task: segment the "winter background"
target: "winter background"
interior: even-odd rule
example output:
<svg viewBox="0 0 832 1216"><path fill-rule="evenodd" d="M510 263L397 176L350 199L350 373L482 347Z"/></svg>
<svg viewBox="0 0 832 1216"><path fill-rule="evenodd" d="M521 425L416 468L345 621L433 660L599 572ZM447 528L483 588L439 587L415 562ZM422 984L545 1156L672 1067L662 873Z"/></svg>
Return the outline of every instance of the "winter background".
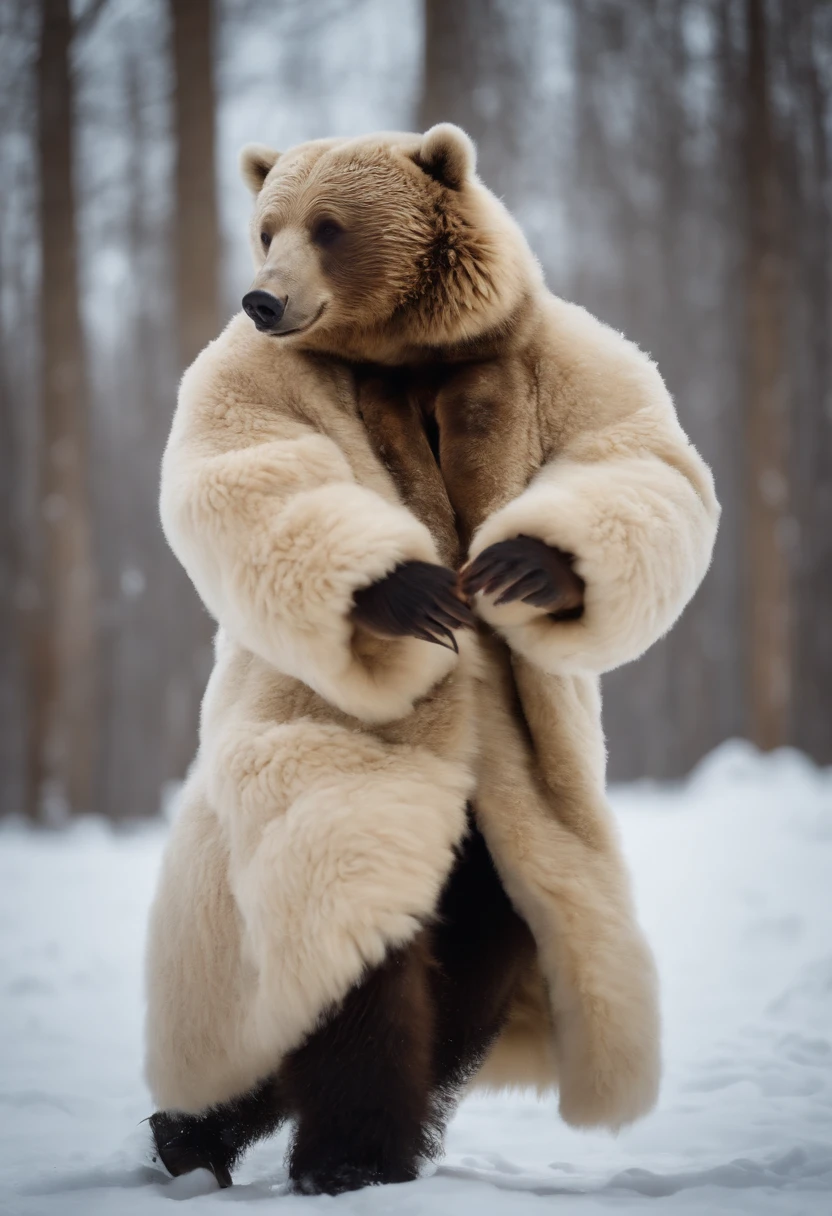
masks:
<svg viewBox="0 0 832 1216"><path fill-rule="evenodd" d="M148 1214L184 1200L197 1212L240 1203L283 1210L417 1213L557 1211L828 1213L832 1210L832 606L832 231L832 4L819 0L0 0L0 1214ZM158 466L181 370L235 309L250 277L246 239L249 200L235 170L239 146L253 139L279 147L322 135L425 127L447 118L476 137L482 174L519 216L554 288L625 331L659 360L687 430L714 468L725 511L711 574L675 631L641 660L604 680L613 802L664 988L666 1080L657 1113L617 1138L572 1132L558 1121L556 1102L525 1095L468 1098L450 1128L447 1157L420 1182L329 1199L294 1198L286 1191L282 1138L254 1150L227 1193L202 1173L171 1181L151 1158L144 1119L151 1111L141 1076L141 962L145 917L178 784L194 748L199 700L210 661L211 624L163 543L156 517Z"/></svg>

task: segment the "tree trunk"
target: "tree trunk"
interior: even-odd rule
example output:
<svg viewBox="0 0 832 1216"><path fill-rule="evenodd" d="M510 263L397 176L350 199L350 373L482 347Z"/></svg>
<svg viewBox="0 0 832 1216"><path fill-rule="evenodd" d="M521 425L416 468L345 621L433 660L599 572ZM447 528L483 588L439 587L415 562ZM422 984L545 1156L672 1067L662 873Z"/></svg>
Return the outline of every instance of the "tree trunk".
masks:
<svg viewBox="0 0 832 1216"><path fill-rule="evenodd" d="M462 127L478 144L478 171L488 186L512 207L522 198L524 184L520 177L522 136L530 125L523 92L528 74L528 45L535 7L527 0L463 0L424 0L424 55L422 89L418 115L419 128L424 131L437 122L452 122Z"/></svg>
<svg viewBox="0 0 832 1216"><path fill-rule="evenodd" d="M70 52L72 29L69 0L42 0L39 56L37 65L38 95L39 222L42 269L40 299L42 362L39 507L42 527L41 609L29 650L31 665L31 720L28 810L33 814L52 816L91 810L94 739L94 582L88 478L88 386L78 284L75 192L73 178L74 134Z"/></svg>
<svg viewBox="0 0 832 1216"><path fill-rule="evenodd" d="M440 121L451 121L463 126L474 139L481 132L473 130L474 110L473 100L478 66L472 54L474 5L470 0L461 0L457 3L447 3L443 0L424 0L424 57L422 91L419 109L419 125L423 130ZM488 23L495 0L484 0L480 13Z"/></svg>
<svg viewBox="0 0 832 1216"><path fill-rule="evenodd" d="M17 658L19 647L18 616L15 606L22 574L18 539L14 482L15 436L12 420L12 398L8 381L5 335L0 332L0 816L19 810L19 767L20 727L18 705L20 701L21 683ZM0 261L0 271L5 269Z"/></svg>
<svg viewBox="0 0 832 1216"><path fill-rule="evenodd" d="M785 744L789 736L792 687L788 526L789 497L787 420L784 396L785 382L784 283L777 156L770 91L765 0L746 0L746 125L748 236L747 259L747 402L746 406L747 492L747 528L750 734L756 744L766 750Z"/></svg>
<svg viewBox="0 0 832 1216"><path fill-rule="evenodd" d="M213 55L213 0L170 0L173 41L175 138L176 144L174 249L176 317L180 371L190 364L202 348L217 335L220 324L219 297L219 266L220 244L215 165L215 97Z"/></svg>
<svg viewBox="0 0 832 1216"><path fill-rule="evenodd" d="M212 0L170 0L174 78L175 172L174 223L173 227L174 303L179 373L187 367L206 344L217 336L220 326L219 286L220 242L215 163L214 11ZM187 602L176 602L168 636L171 660L167 692L167 717L170 724L168 776L182 778L193 755L196 742L200 701L211 663L212 622L191 589Z"/></svg>
<svg viewBox="0 0 832 1216"><path fill-rule="evenodd" d="M789 289L787 315L790 342L789 359L793 385L789 409L792 510L796 522L792 621L795 695L790 741L824 764L832 761L829 699L832 688L832 632L828 626L828 607L832 599L832 429L832 412L829 408L832 371L830 340L832 329L830 179L828 123L830 92L829 72L823 69L832 51L832 13L823 0L794 0L780 4L777 34L784 79L789 95L787 159L781 170L785 207L784 229L789 235Z"/></svg>

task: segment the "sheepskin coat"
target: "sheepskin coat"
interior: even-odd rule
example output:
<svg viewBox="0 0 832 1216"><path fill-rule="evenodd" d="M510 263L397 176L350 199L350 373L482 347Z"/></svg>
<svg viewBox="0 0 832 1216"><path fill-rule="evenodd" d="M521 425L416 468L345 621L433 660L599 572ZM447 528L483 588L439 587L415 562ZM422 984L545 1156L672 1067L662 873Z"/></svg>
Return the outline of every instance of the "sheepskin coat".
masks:
<svg viewBox="0 0 832 1216"><path fill-rule="evenodd" d="M163 466L161 508L166 537L219 626L215 665L204 700L199 749L171 835L151 922L148 956L147 1076L159 1106L195 1112L240 1094L266 1075L391 947L408 942L432 915L472 807L509 896L532 930L538 953L477 1082L559 1088L561 1114L570 1124L618 1127L645 1113L655 1101L660 1074L659 1017L654 963L635 916L630 887L607 801L599 676L639 656L672 625L707 570L719 514L710 473L682 431L661 376L647 355L584 310L550 294L515 224L475 176L471 147L458 139L431 170L428 137L388 136L313 144L249 167L257 194L255 228L269 208L287 207L344 164L401 177L403 206L432 207L442 215L442 276L407 288L408 319L340 327L276 341L239 314L186 372ZM416 639L382 640L361 632L350 618L354 594L411 558L457 566L497 541L529 535L572 555L587 589L582 619L561 622L527 605L477 597L480 632L459 634L460 654Z"/></svg>

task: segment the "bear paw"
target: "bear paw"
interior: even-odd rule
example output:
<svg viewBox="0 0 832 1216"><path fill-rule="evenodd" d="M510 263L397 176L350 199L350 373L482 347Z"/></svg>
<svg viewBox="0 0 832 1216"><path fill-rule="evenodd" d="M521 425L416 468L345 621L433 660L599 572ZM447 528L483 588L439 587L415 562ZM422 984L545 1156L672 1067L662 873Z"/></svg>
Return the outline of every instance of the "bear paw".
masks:
<svg viewBox="0 0 832 1216"><path fill-rule="evenodd" d="M177 1177L199 1169L206 1169L213 1174L220 1188L224 1189L232 1186L232 1179L230 1169L234 1162L236 1153L223 1144L221 1136L214 1135L208 1120L202 1120L196 1117L176 1116L163 1112L157 1112L149 1120L156 1150L159 1158L171 1176Z"/></svg>
<svg viewBox="0 0 832 1216"><path fill-rule="evenodd" d="M535 538L521 535L489 546L462 571L461 582L464 593L470 598L479 593L497 597L494 604L501 605L519 601L545 611L558 620L574 620L582 616L584 605L584 581L573 569L573 557Z"/></svg>
<svg viewBox="0 0 832 1216"><path fill-rule="evenodd" d="M459 652L454 631L460 628L474 628L475 616L457 594L457 576L454 571L439 565L420 561L407 561L398 566L384 578L356 592L354 598L353 620L379 637L393 638L409 636L441 645Z"/></svg>
<svg viewBox="0 0 832 1216"><path fill-rule="evenodd" d="M294 1189L298 1194L311 1195L325 1194L335 1195L364 1188L368 1186L388 1184L411 1181L417 1177L417 1170L404 1168L391 1170L376 1166L368 1165L362 1166L345 1163L333 1163L305 1171L292 1179Z"/></svg>

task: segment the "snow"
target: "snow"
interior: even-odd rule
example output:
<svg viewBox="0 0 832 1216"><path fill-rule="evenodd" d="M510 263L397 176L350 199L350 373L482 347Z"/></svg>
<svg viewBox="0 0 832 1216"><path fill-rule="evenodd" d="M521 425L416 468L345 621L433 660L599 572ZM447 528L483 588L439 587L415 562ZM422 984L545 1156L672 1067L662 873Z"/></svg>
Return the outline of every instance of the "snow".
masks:
<svg viewBox="0 0 832 1216"><path fill-rule="evenodd" d="M143 1118L152 1110L141 1080L141 958L144 923L164 836L161 824L116 835L101 822L84 823L65 834L34 833L14 824L0 830L0 1209L3 1216L155 1216L172 1200L189 1202L191 1212L251 1211L375 1213L499 1216L554 1211L586 1216L616 1210L632 1213L786 1213L797 1216L832 1213L832 777L791 751L762 758L744 743L719 748L682 786L641 784L612 792L644 922L656 950L664 988L666 1075L660 1107L651 1117L617 1137L575 1133L558 1121L555 1100L540 1102L528 1095L468 1099L450 1128L446 1157L430 1176L408 1185L316 1199L288 1195L282 1165L285 1137L258 1147L240 1168L234 1189L221 1193L205 1172L172 1181L151 1161Z"/></svg>

